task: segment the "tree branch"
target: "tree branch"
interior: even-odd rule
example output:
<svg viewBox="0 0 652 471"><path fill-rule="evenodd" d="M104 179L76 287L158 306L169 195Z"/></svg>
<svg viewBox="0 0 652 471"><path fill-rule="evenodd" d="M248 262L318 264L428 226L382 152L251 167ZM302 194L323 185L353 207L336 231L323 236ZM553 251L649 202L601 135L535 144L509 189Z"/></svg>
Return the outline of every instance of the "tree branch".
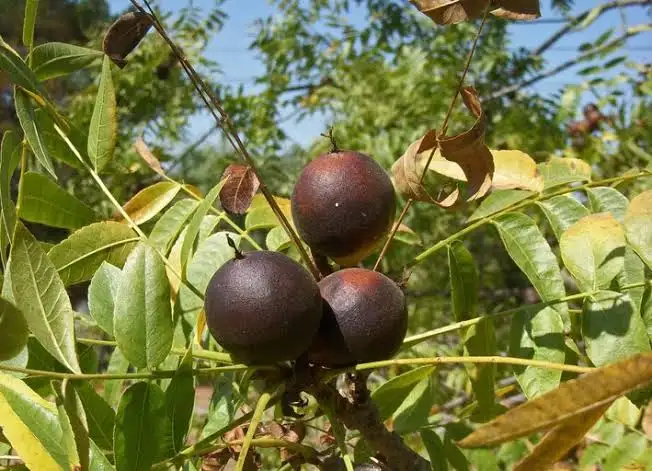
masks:
<svg viewBox="0 0 652 471"><path fill-rule="evenodd" d="M649 5L652 4L652 0L613 0L596 7L589 9L578 15L558 30L538 47L531 52L532 56L540 55L551 47L565 35L572 31L575 26L576 26L586 19L594 10L597 11L596 17L601 15L612 9L633 6Z"/></svg>
<svg viewBox="0 0 652 471"><path fill-rule="evenodd" d="M308 391L322 404L332 404L334 418L342 422L347 428L357 430L370 446L384 456L392 469L418 471L430 471L430 463L406 445L400 436L394 432L389 431L384 425L377 408L365 387L364 391L358 391L355 402L351 402L340 395L332 385L325 384L314 381Z"/></svg>
<svg viewBox="0 0 652 471"><path fill-rule="evenodd" d="M628 38L639 34L647 30L645 25L638 26L629 28L626 33L599 47L586 52L551 69L536 75L528 79L508 86L498 90L491 94L482 98L483 102L494 100L515 92L523 88L555 75L582 62L590 59L601 52L607 50L624 41ZM652 4L652 0L646 0L647 2Z"/></svg>

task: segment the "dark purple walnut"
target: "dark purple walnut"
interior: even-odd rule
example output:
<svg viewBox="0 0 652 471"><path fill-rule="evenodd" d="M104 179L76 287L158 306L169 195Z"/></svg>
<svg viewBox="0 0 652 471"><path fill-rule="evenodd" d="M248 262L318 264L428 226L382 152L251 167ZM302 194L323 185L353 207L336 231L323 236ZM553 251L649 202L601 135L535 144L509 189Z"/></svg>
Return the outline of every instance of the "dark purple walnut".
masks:
<svg viewBox="0 0 652 471"><path fill-rule="evenodd" d="M395 192L391 180L383 168L368 155L352 151L338 151L322 155L310 162L302 171L295 186L291 201L293 219L299 233L305 242L316 252L330 257L341 265L349 266L354 265L374 251L384 239L393 225L396 208Z"/></svg>
<svg viewBox="0 0 652 471"><path fill-rule="evenodd" d="M238 361L249 364L268 364L276 362L294 360L307 350L319 326L322 314L322 301L317 283L306 269L288 257L278 252L256 251L240 255L220 267L209 282L205 297L205 309L207 325L215 340Z"/></svg>
<svg viewBox="0 0 652 471"><path fill-rule="evenodd" d="M393 356L401 345L406 333L408 320L405 297L398 285L383 274L370 270L358 268L347 268L334 273L319 281L320 292L325 303L324 312L318 333L306 356L313 363L329 367L349 366L357 363L384 360Z"/></svg>

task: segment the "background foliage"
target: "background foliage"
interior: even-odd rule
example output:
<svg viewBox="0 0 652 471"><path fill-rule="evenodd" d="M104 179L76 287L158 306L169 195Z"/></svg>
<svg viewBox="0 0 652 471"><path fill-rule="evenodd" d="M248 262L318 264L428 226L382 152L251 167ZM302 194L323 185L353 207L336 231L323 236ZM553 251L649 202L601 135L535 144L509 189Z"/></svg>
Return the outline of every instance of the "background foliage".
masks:
<svg viewBox="0 0 652 471"><path fill-rule="evenodd" d="M204 106L169 48L157 33L149 33L120 70L101 54L103 34L114 20L105 2L61 0L34 2L9 0L8 13L0 19L0 36L38 72L38 47L55 42L78 45L83 64L42 80L32 91L5 66L13 57L6 47L0 67L0 128L2 132L2 261L4 269L2 328L17 307L24 318L0 332L6 338L30 336L26 348L9 353L0 377L1 414L13 420L1 424L5 438L1 450L27 456L13 438L24 429L39 431L26 446L44 450L45 460L32 469L70 469L70 464L128 469L202 451L218 464L224 443L212 441L208 448L185 448L199 439L218 436L242 412L252 411L265 385L232 365L210 338L193 357L185 353L194 338L204 290L213 272L233 254L224 237L228 231L244 250L267 248L299 257L261 196L257 195L245 216L228 216L217 203L220 175L238 157L224 140L219 148L188 140L192 117ZM567 85L554 96L541 96L524 85L554 72L541 58L542 51L512 50L506 20L489 17L465 81L478 91L486 117L486 144L492 150L518 149L532 158L506 157L508 173L517 183L500 187L494 177L493 192L482 201L450 211L422 202L414 203L380 268L398 279L409 266L410 333L400 359L501 355L568 365L601 366L649 351L652 322L650 280L650 127L652 77L649 65L629 61L623 48L625 38L650 31L649 16L622 31L605 31L598 41L581 46L569 66L581 67L582 82ZM440 28L407 3L389 0L274 1L276 15L260 19L251 46L266 67L256 92L219 83L220 67L205 58L207 44L228 20L219 1L207 12L189 5L174 16L159 12L168 32L223 103L283 210L301 166L330 145L318 135L307 149L291 142L280 125L289 117L327 115L340 146L367 152L389 170L411 143L442 123L461 73L461 63L478 28L478 21ZM495 450L461 450L454 444L478 424L558 386L579 373L521 365L452 364L415 368L389 363L372 373L368 381L382 418L437 469L512 467L541 438L531 430ZM582 469L598 462L612 470L637 459L642 466L650 462L648 394L624 396L594 416L595 428L566 461ZM309 425L305 443L336 454L335 431L321 417ZM67 374L118 374L120 380L61 383L19 372L20 368ZM98 147L94 150L65 126L82 159L78 160L52 124L72 123ZM25 5L38 4L32 60L24 36ZM153 172L132 145L142 135L168 177ZM449 136L470 128L474 118L460 105L452 114ZM351 431L347 437L356 463L365 461L373 451ZM256 449L268 470L280 467L279 455L258 438ZM194 409L194 389L215 388L208 410ZM596 8L566 22L582 29L606 12ZM359 27L343 21L353 8L363 8L369 21ZM601 115L583 114L579 104L591 92ZM132 294L144 291L175 303L143 304ZM275 418L288 429L273 438L286 440L296 421L283 420L278 405ZM50 101L45 108L15 89L15 84ZM187 375L188 368L215 367L214 361L227 369ZM561 16L568 13L570 4L556 1L552 5ZM106 165L98 164L97 148L113 156ZM603 79L605 69L622 69L614 78ZM312 400L303 412L309 417L318 410ZM147 455L134 454L134 443L147 448ZM114 123L115 136L97 123ZM154 335L145 328L150 320L158 326ZM570 431L578 442L587 430ZM138 243L146 234L154 249ZM544 308L538 302L568 300ZM238 444L225 448L237 458ZM99 180L112 194L97 190ZM500 313L493 320L476 316Z"/></svg>

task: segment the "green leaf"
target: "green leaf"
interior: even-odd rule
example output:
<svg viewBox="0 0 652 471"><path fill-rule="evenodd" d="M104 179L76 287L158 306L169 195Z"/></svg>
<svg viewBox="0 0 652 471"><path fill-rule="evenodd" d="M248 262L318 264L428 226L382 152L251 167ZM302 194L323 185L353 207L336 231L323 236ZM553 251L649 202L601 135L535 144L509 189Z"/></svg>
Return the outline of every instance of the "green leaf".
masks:
<svg viewBox="0 0 652 471"><path fill-rule="evenodd" d="M72 387L67 383L65 395L62 389L62 384L58 381L52 381L50 385L56 403L59 419L63 432L63 442L74 469L88 469L89 445L87 427L84 422L83 409Z"/></svg>
<svg viewBox="0 0 652 471"><path fill-rule="evenodd" d="M148 238L151 245L165 254L167 254L173 242L179 235L184 226L199 205L197 201L190 199L184 199L176 203L161 216L154 226Z"/></svg>
<svg viewBox="0 0 652 471"><path fill-rule="evenodd" d="M455 320L459 322L471 318L475 317L475 309L477 301L478 281L478 275L476 265L472 255L461 242L456 241L448 246L448 255L452 306Z"/></svg>
<svg viewBox="0 0 652 471"><path fill-rule="evenodd" d="M372 392L371 396L378 409L381 419L385 420L389 418L403 402L414 386L422 380L429 377L434 372L435 368L431 366L424 366L395 377L383 384Z"/></svg>
<svg viewBox="0 0 652 471"><path fill-rule="evenodd" d="M68 145L62 138L55 128L55 124L51 116L43 109L35 105L24 91L15 89L14 102L18 118L30 148L44 168L56 179L57 177L53 172L52 160L56 159L74 168L81 168L81 164ZM71 126L69 138L76 142L86 138L77 129Z"/></svg>
<svg viewBox="0 0 652 471"><path fill-rule="evenodd" d="M234 395L232 377L225 375L221 375L216 378L213 390L213 393L209 407L207 420L199 438L203 439L217 431L222 429L228 425L233 420L239 404Z"/></svg>
<svg viewBox="0 0 652 471"><path fill-rule="evenodd" d="M563 323L559 314L551 307L546 307L538 311L533 310L520 312L513 316L510 335L510 355L515 357L560 363L564 363L565 357L563 331ZM520 366L515 365L513 369L517 375L517 379L526 396L531 399L551 390L559 385L561 377L561 371L550 370L546 369Z"/></svg>
<svg viewBox="0 0 652 471"><path fill-rule="evenodd" d="M106 372L108 374L123 374L127 372L129 367L129 363L117 346L112 352ZM121 389L124 382L123 380L114 380L105 382L103 396L107 403L113 407L114 407L118 404L122 391Z"/></svg>
<svg viewBox="0 0 652 471"><path fill-rule="evenodd" d="M199 232L203 219L213 205L226 181L221 179L210 191L201 203L193 215L191 220L187 227L185 236L181 247L180 256L180 262L181 274L185 279L186 273L186 268L191 255L192 249Z"/></svg>
<svg viewBox="0 0 652 471"><path fill-rule="evenodd" d="M29 360L29 341L22 350L15 356L9 360L4 361L0 361L0 366L5 365L13 367L26 368ZM28 375L24 373L14 372L7 372L7 374L13 376L17 378L23 378Z"/></svg>
<svg viewBox="0 0 652 471"><path fill-rule="evenodd" d="M491 192L481 203L473 213L466 221L470 222L485 218L528 198L537 193L525 190L509 189L511 190L496 190Z"/></svg>
<svg viewBox="0 0 652 471"><path fill-rule="evenodd" d="M100 172L111 159L115 149L117 137L117 108L115 95L111 72L111 62L108 56L104 56L99 86L89 128L87 148L88 154L96 171Z"/></svg>
<svg viewBox="0 0 652 471"><path fill-rule="evenodd" d="M511 258L525 274L544 301L552 301L565 296L565 289L557 260L550 247L533 220L527 216L519 213L512 213L500 217L493 221ZM519 357L539 359L563 363L565 357L563 337L564 323L569 318L566 303L543 309L536 313L530 312L522 312L516 315L512 323L510 349L512 354ZM529 399L558 386L561 376L559 371L547 371L530 367L524 368L515 368L519 382Z"/></svg>
<svg viewBox="0 0 652 471"><path fill-rule="evenodd" d="M0 37L0 70L4 70L9 75L9 79L15 84L37 95L42 93L43 89L37 78L14 49L13 49Z"/></svg>
<svg viewBox="0 0 652 471"><path fill-rule="evenodd" d="M94 210L83 203L59 186L45 175L33 172L26 172L24 176L23 199L19 216L25 220L59 228L76 229L95 222L98 218Z"/></svg>
<svg viewBox="0 0 652 471"><path fill-rule="evenodd" d="M626 246L624 258L623 269L617 276L617 284L619 288L634 284L645 282L645 267L641 259L633 250L630 246ZM645 290L645 286L626 290L634 304L637 313L643 313L642 308Z"/></svg>
<svg viewBox="0 0 652 471"><path fill-rule="evenodd" d="M249 231L261 229L270 229L279 225L278 219L262 194L258 194L253 199L245 220L245 228ZM281 210L291 224L292 222L291 207L291 203L289 199L280 197L274 197L274 198Z"/></svg>
<svg viewBox="0 0 652 471"><path fill-rule="evenodd" d="M27 323L22 312L10 302L0 297L0 361L5 361L13 358L20 354L26 346L29 334Z"/></svg>
<svg viewBox="0 0 652 471"><path fill-rule="evenodd" d="M596 366L600 366L630 357L636 354L650 351L650 342L642 319L636 310L629 295L610 291L602 291L585 300L582 316L582 333L586 347L587 355Z"/></svg>
<svg viewBox="0 0 652 471"><path fill-rule="evenodd" d="M89 471L114 471L115 469L111 463L102 452L98 446L91 440L90 443L90 460Z"/></svg>
<svg viewBox="0 0 652 471"><path fill-rule="evenodd" d="M76 384L76 390L84 409L88 427L89 437L102 449L113 449L113 430L115 422L115 413L113 409L95 390L88 382Z"/></svg>
<svg viewBox="0 0 652 471"><path fill-rule="evenodd" d="M596 213L610 212L615 219L622 224L629 202L626 197L616 189L611 187L595 187L587 190L587 194L591 205L592 211Z"/></svg>
<svg viewBox="0 0 652 471"><path fill-rule="evenodd" d="M234 254L233 250L228 244L226 236L229 235L238 248L242 239L238 234L226 232L219 232L210 236L200 243L192 259L187 268L187 281L200 291L205 292L211 278L216 271L220 267L226 262L233 259ZM184 285L182 285L179 290L176 309L180 309L183 314L198 313L203 307L203 299L199 298L196 294Z"/></svg>
<svg viewBox="0 0 652 471"><path fill-rule="evenodd" d="M429 429L422 429L420 433L421 438L428 453L430 460L431 467L433 471L448 471L448 464L446 459L444 446L439 436L433 431Z"/></svg>
<svg viewBox="0 0 652 471"><path fill-rule="evenodd" d="M54 266L34 237L20 222L16 227L14 243L11 253L10 273L15 304L20 305L30 330L50 354L70 370L76 372L80 371L75 349L74 328L74 313L64 286Z"/></svg>
<svg viewBox="0 0 652 471"><path fill-rule="evenodd" d="M34 36L34 32L36 20L38 6L39 0L26 0L25 6L25 10L23 27L22 38L24 46L26 46L28 50L32 48Z"/></svg>
<svg viewBox="0 0 652 471"><path fill-rule="evenodd" d="M51 403L42 398L28 387L23 381L0 372L0 426L4 435L8 440L29 469L38 470L70 470L73 464L64 445L63 430L60 423L56 407Z"/></svg>
<svg viewBox="0 0 652 471"><path fill-rule="evenodd" d="M167 445L162 451L162 456L158 457L161 461L179 453L184 447L185 440L190 428L194 408L195 394L194 377L192 374L192 356L190 350L185 356L167 388L165 392L165 408L170 427L166 432L166 439L161 442Z"/></svg>
<svg viewBox="0 0 652 471"><path fill-rule="evenodd" d="M41 165L57 180L57 176L52 163L51 148L53 142L48 140L44 134L44 130L47 125L45 116L40 115L41 119L39 122L36 108L31 103L26 93L16 87L14 98L15 109L26 139L32 151Z"/></svg>
<svg viewBox="0 0 652 471"><path fill-rule="evenodd" d="M626 237L628 242L649 268L652 270L652 190L648 190L638 195L631 200L624 219L624 226Z"/></svg>
<svg viewBox="0 0 652 471"><path fill-rule="evenodd" d="M537 203L548 220L557 240L559 240L564 232L572 225L585 216L589 215L589 210L575 198L570 195L560 195Z"/></svg>
<svg viewBox="0 0 652 471"><path fill-rule="evenodd" d="M494 416L496 411L495 404L495 392L494 388L496 369L496 365L490 364L467 364L465 367L469 375L474 394L478 403L478 411L474 417L474 421L483 421ZM464 354L470 356L490 356L495 355L497 350L495 333L491 317L483 317L478 323L466 329L464 335Z"/></svg>
<svg viewBox="0 0 652 471"><path fill-rule="evenodd" d="M609 452L604 458L604 462L600 469L604 471L620 471L624 469L631 463L641 456L649 447L648 439L644 436L638 433L629 433L613 446Z"/></svg>
<svg viewBox="0 0 652 471"><path fill-rule="evenodd" d="M174 329L172 319L170 299L170 289L163 262L153 248L144 243L140 243L127 258L116 296L121 301L115 306L114 319L114 333L118 346L127 359L136 367L153 369L166 358L171 348Z"/></svg>
<svg viewBox="0 0 652 471"><path fill-rule="evenodd" d="M111 336L114 336L113 330L114 302L122 274L120 269L106 262L102 262L102 264L91 280L88 290L88 305L90 314L101 329Z"/></svg>
<svg viewBox="0 0 652 471"><path fill-rule="evenodd" d="M163 391L154 383L137 382L126 390L121 399L116 416L114 432L114 456L117 471L142 471L150 468L157 458L165 432L166 420L165 397Z"/></svg>
<svg viewBox="0 0 652 471"><path fill-rule="evenodd" d="M605 415L609 419L615 422L623 424L631 428L635 428L641 418L642 412L640 408L630 401L627 397L623 396L618 399L610 406Z"/></svg>
<svg viewBox="0 0 652 471"><path fill-rule="evenodd" d="M560 243L561 255L567 269L573 276L582 291L590 291L607 287L623 268L623 264L625 248L625 237L621 226L615 218L609 213L600 213L587 216L575 223L561 236Z"/></svg>
<svg viewBox="0 0 652 471"><path fill-rule="evenodd" d="M82 47L71 44L56 42L49 42L35 47L31 54L32 68L37 78L42 81L66 75L78 70L85 68L103 55L102 51L95 50Z"/></svg>
<svg viewBox="0 0 652 471"><path fill-rule="evenodd" d="M7 254L6 249L11 242L16 220L16 209L13 201L11 197L10 187L10 180L18 164L21 146L19 140L14 132L8 131L4 133L0 147L0 257L3 267L6 267L7 261Z"/></svg>
<svg viewBox="0 0 652 471"><path fill-rule="evenodd" d="M649 287L645 290L641 305L641 316L646 327L647 332L650 339L652 342L652 288Z"/></svg>
<svg viewBox="0 0 652 471"><path fill-rule="evenodd" d="M293 244L285 229L281 226L276 226L271 229L267 234L265 243L268 250L275 251L281 251L286 249Z"/></svg>
<svg viewBox="0 0 652 471"><path fill-rule="evenodd" d="M140 191L123 206L124 210L136 224L140 225L148 221L154 217L168 205L173 200L180 190L181 186L175 182L162 181L147 187Z"/></svg>
<svg viewBox="0 0 652 471"><path fill-rule="evenodd" d="M537 169L544 179L544 189L547 190L554 187L580 181L591 181L591 168L589 164L582 160L573 158L566 158L552 157L548 162L542 163L537 165Z"/></svg>
<svg viewBox="0 0 652 471"><path fill-rule="evenodd" d="M393 428L396 433L402 434L412 432L416 430L427 422L433 402L432 383L432 377L427 377L418 382L399 406L393 415Z"/></svg>
<svg viewBox="0 0 652 471"><path fill-rule="evenodd" d="M200 243L187 269L187 279L191 283L198 289L203 292L205 291L213 274L226 262L233 259L234 255L234 249L228 245L227 235L238 247L242 238L237 234L224 231L213 234Z"/></svg>
<svg viewBox="0 0 652 471"><path fill-rule="evenodd" d="M512 259L528 278L544 302L551 301L564 297L566 293L559 265L555 256L546 240L538 228L534 220L524 214L512 213L497 218L493 222L497 229L508 253ZM567 304L558 304L553 308L563 317L567 316Z"/></svg>
<svg viewBox="0 0 652 471"><path fill-rule="evenodd" d="M89 281L104 261L121 268L128 255L132 251L139 239L137 235L128 225L111 221L106 221L89 225L73 233L66 239L53 247L47 254L56 267L63 281L66 286Z"/></svg>

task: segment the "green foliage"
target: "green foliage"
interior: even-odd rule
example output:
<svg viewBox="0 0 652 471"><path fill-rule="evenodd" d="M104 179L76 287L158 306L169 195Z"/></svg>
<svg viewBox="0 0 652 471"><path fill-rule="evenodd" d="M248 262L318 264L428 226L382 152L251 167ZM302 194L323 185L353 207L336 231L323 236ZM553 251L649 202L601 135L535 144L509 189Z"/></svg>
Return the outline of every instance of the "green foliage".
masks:
<svg viewBox="0 0 652 471"><path fill-rule="evenodd" d="M110 20L106 3L98 0L45 2L10 0L11 28L0 22L0 91L13 110L0 116L3 133L0 151L0 258L2 270L0 309L0 425L2 436L30 469L145 470L153 466L195 469L231 465L243 470L259 459L267 470L342 458L347 468L383 456L392 467L410 453L414 469L520 469L551 465L590 432L579 465L615 469L651 463L649 423L640 406L650 400L652 317L651 112L649 69L624 59L617 31L606 31L576 54L580 80L547 97L526 90L527 78L547 75L541 51L510 50L507 21L488 18L464 82L478 91L462 90L470 114L450 105L477 23L435 29L428 18L399 0L272 1L274 15L259 19L251 45L264 69L251 90L219 83L221 70L203 55L226 19L219 0L209 11L188 5L173 16L156 13L164 28L203 79L189 78L159 32L149 32L119 70L101 49L102 34ZM329 372L303 363L238 365L205 330L203 293L216 270L241 250L278 250L308 266L268 203L268 190L293 228L289 195L302 165L330 144L317 136L306 148L290 143L283 120L285 116L328 116L342 147L367 152L388 170L399 157L409 190L424 197L412 204L378 268L404 286L410 315L409 336L396 358ZM257 194L243 215L234 215L218 201L227 180L218 178L235 157L245 155L257 169L265 194ZM188 143L190 123L204 102L194 95L194 85L206 92L226 140ZM589 89L605 114L595 129L577 135L568 124ZM84 30L51 34L46 13L68 28L50 9L55 4ZM603 3L568 21L569 31L588 27L608 11ZM429 203L442 201L442 195L459 190L458 204L442 209ZM393 171L400 207L412 195ZM432 142L418 153L411 145L427 131ZM425 182L421 177L429 151L436 151ZM141 135L151 143L152 152L131 144ZM358 9L366 14L363 22L347 20ZM450 110L445 139L437 130ZM649 27L627 28L625 35L643 34ZM340 268L316 258L322 271ZM570 2L554 2L552 6L566 12ZM361 263L371 269L378 253ZM210 404L201 401L212 386Z"/></svg>

